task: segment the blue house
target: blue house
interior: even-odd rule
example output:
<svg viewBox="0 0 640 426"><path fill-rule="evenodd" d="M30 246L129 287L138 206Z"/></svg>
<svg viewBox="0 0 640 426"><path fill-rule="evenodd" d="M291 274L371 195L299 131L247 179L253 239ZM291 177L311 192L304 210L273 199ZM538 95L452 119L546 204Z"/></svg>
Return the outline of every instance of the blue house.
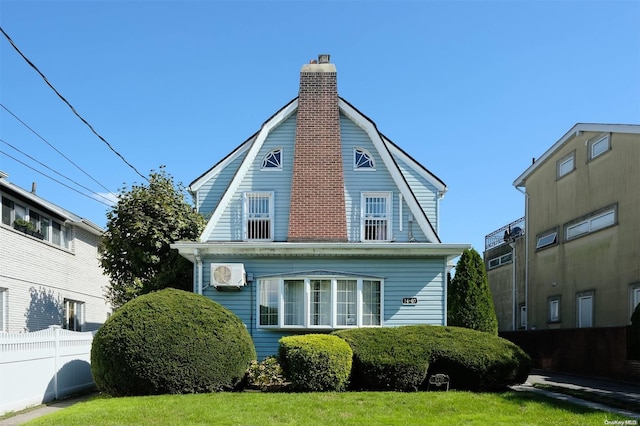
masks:
<svg viewBox="0 0 640 426"><path fill-rule="evenodd" d="M256 133L189 185L198 211L210 219L198 242L180 241L171 245L194 264L194 291L210 298L231 310L243 320L254 340L259 358L277 353L279 339L285 335L329 332L339 329L359 327L385 327L412 324L446 325L446 265L470 245L442 243L438 235L440 216L439 202L447 188L443 182L378 131L375 123L338 95L336 69L327 55L301 67L299 95L268 119Z"/></svg>

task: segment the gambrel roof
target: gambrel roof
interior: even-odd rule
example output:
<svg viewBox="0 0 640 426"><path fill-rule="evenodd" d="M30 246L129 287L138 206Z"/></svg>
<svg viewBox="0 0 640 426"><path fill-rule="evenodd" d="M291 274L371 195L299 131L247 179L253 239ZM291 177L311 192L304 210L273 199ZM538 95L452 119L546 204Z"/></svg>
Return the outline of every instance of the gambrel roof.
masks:
<svg viewBox="0 0 640 426"><path fill-rule="evenodd" d="M440 243L441 241L433 225L420 205L398 165L394 157L399 158L434 187L441 197L446 192L447 188L443 181L438 178L382 134L378 130L374 122L354 107L340 96L339 101L340 113L348 118L366 133L373 144L390 174L396 186L399 190L416 222L430 243ZM232 152L206 172L192 182L188 187L193 194L204 184L232 162L242 157L242 161L230 183L212 214L199 240L203 243L215 227L254 161L270 132L276 128L297 111L298 105L297 96L262 124L261 129L240 145Z"/></svg>

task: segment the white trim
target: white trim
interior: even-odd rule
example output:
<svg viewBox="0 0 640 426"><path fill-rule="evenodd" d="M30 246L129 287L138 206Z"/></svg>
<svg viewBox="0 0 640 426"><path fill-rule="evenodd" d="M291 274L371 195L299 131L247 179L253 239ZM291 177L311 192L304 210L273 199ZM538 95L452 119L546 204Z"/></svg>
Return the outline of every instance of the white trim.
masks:
<svg viewBox="0 0 640 426"><path fill-rule="evenodd" d="M243 205L243 241L274 241L274 191L248 191L242 193ZM248 239L248 202L250 197L268 197L269 203L269 234L270 238L266 239Z"/></svg>
<svg viewBox="0 0 640 426"><path fill-rule="evenodd" d="M189 187L189 191L193 192L197 192L204 184L217 175L223 170L231 163L246 152L255 140L256 136L254 136L242 144L233 152L214 167L209 170L202 176L194 181Z"/></svg>
<svg viewBox="0 0 640 426"><path fill-rule="evenodd" d="M425 212L418 203L407 183L393 159L388 147L375 127L372 122L365 118L345 101L339 98L339 106L341 111L357 125L366 132L373 144L394 181L397 187L403 195L413 216L429 242L436 243L440 241L433 228L429 222Z"/></svg>
<svg viewBox="0 0 640 426"><path fill-rule="evenodd" d="M200 241L204 242L212 232L233 198L246 174L251 167L256 157L270 132L297 110L298 100L296 99L278 113L263 125L257 136L251 145L248 152L239 168L213 213L199 239Z"/></svg>
<svg viewBox="0 0 640 426"><path fill-rule="evenodd" d="M529 167L513 182L513 186L518 187L525 186L527 178L569 141L583 132L614 133L640 134L640 125L616 124L605 124L583 123L579 123L575 125Z"/></svg>
<svg viewBox="0 0 640 426"><path fill-rule="evenodd" d="M264 155L259 168L260 171L270 172L283 171L284 154L284 150L282 146L273 148L273 149L269 151ZM279 165L275 167L265 167L264 164L267 157L277 151L281 152L280 153L280 158Z"/></svg>
<svg viewBox="0 0 640 426"><path fill-rule="evenodd" d="M432 174L426 170L414 160L397 147L387 138L383 134L382 138L392 155L393 155L399 158L408 165L422 177L435 187L439 191L444 195L448 190L447 186Z"/></svg>
<svg viewBox="0 0 640 426"><path fill-rule="evenodd" d="M376 166L374 158L368 150L359 146L355 146L353 149L353 170L358 172L363 171L376 171ZM359 151L363 153L371 163L373 167L358 167L356 159L356 151Z"/></svg>
<svg viewBox="0 0 640 426"><path fill-rule="evenodd" d="M360 222L360 241L365 242L370 242L377 241L381 242L385 241L389 241L393 239L393 234L392 230L393 226L393 193L389 191L361 191ZM378 220L382 221L386 220L386 234L384 239L365 239L366 230L365 225L366 216L365 215L367 202L365 201L369 198L385 198L387 204L384 218L378 218Z"/></svg>
<svg viewBox="0 0 640 426"><path fill-rule="evenodd" d="M403 230L403 224L404 220L403 211L403 197L401 193L398 193L398 200L399 218L398 222L399 230L401 233Z"/></svg>

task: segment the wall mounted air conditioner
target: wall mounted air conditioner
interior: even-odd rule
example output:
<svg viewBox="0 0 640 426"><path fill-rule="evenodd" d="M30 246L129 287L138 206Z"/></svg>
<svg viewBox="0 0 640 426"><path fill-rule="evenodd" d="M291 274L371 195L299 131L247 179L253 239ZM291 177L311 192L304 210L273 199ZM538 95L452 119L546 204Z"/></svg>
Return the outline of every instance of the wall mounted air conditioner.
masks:
<svg viewBox="0 0 640 426"><path fill-rule="evenodd" d="M243 263L227 263L223 264L217 263L213 263L211 266L211 283L216 289L223 288L239 288L246 285L246 276Z"/></svg>

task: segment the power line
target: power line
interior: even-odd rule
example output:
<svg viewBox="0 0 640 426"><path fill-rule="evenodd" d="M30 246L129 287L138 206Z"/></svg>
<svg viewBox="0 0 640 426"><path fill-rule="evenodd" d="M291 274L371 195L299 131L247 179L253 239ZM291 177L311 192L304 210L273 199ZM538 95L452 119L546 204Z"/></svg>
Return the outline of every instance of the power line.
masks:
<svg viewBox="0 0 640 426"><path fill-rule="evenodd" d="M26 153L22 151L6 141L0 138L0 141L8 146L32 160L61 177L88 191L102 198L107 201L112 201L106 197L101 194L97 193L68 177L62 174Z"/></svg>
<svg viewBox="0 0 640 426"><path fill-rule="evenodd" d="M109 142L94 129L92 125L79 114L76 110L58 91L48 80L46 76L24 55L5 31L0 26L0 31L18 53L41 77L45 82L56 94L72 111L100 140L128 166L138 174L139 176L148 181L148 179L143 175L116 150L112 146Z"/></svg>
<svg viewBox="0 0 640 426"><path fill-rule="evenodd" d="M106 206L111 208L112 206L80 191L42 172L21 161L7 153L1 150L0 149L0 153L8 157L30 169L44 176L65 187L84 196L100 203Z"/></svg>
<svg viewBox="0 0 640 426"><path fill-rule="evenodd" d="M106 191L112 193L109 189L95 179L79 166L66 156L32 128L22 120L15 114L4 105L5 104L0 103L0 106L4 109L19 122L49 146L53 149L70 163L87 176Z"/></svg>

